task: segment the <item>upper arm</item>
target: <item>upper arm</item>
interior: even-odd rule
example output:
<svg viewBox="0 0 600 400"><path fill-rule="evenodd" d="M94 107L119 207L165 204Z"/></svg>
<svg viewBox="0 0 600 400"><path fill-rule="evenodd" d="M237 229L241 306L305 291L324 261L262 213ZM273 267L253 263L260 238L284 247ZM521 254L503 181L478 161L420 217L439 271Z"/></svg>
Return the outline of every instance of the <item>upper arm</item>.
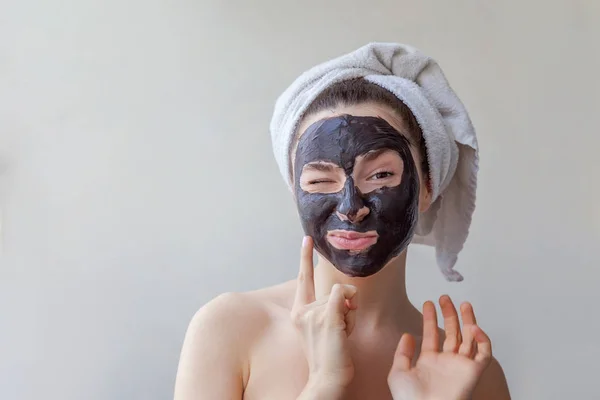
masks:
<svg viewBox="0 0 600 400"><path fill-rule="evenodd" d="M186 333L179 363L175 386L175 400L210 399L242 399L244 387L244 375L248 342L247 332L241 329L245 319L242 307L244 303L239 301L240 294L225 294L216 298L204 306L194 315Z"/></svg>
<svg viewBox="0 0 600 400"><path fill-rule="evenodd" d="M484 372L480 379L479 383L477 385L473 394L473 400L510 400L510 395L508 386L503 369L495 358L493 358L490 364Z"/></svg>

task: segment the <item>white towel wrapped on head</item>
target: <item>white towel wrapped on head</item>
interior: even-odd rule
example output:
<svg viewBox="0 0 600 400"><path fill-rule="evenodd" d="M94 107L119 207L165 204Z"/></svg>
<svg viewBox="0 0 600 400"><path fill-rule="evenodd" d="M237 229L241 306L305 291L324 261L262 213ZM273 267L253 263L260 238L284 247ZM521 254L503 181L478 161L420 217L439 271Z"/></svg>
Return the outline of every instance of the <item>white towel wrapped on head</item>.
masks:
<svg viewBox="0 0 600 400"><path fill-rule="evenodd" d="M394 94L410 108L422 130L427 150L432 194L432 207L420 216L413 242L435 246L438 266L448 281L462 281L462 275L453 269L458 255L466 241L475 205L478 165L478 151L476 135L466 109L448 83L442 71L436 62L413 47L394 43L371 43L355 51L311 68L296 79L277 101L270 127L274 154L282 175L291 189L290 147L298 125L305 111L316 97L333 84L350 79L361 78L378 85Z"/></svg>

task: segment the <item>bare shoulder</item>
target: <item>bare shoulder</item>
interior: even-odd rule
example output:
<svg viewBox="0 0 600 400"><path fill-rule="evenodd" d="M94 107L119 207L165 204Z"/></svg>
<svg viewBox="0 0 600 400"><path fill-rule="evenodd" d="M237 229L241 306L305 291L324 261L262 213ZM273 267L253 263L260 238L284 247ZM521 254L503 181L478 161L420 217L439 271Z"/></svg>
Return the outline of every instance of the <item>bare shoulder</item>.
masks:
<svg viewBox="0 0 600 400"><path fill-rule="evenodd" d="M290 314L285 312L289 296L290 284L281 284L273 287L250 292L238 293L224 293L211 300L197 311L188 326L181 353L175 387L176 399L211 398L240 398L249 377L249 355L253 346L278 317Z"/></svg>
<svg viewBox="0 0 600 400"><path fill-rule="evenodd" d="M291 280L286 282L254 291L246 292L246 295L270 309L274 307L279 310L283 309L289 311L293 304L296 288L297 280Z"/></svg>
<svg viewBox="0 0 600 400"><path fill-rule="evenodd" d="M291 307L295 287L290 281L282 284L248 292L230 292L219 295L198 310L190 323L190 330L194 333L205 334L209 332L216 335L223 340L233 340L240 347L249 346L253 340L279 316Z"/></svg>
<svg viewBox="0 0 600 400"><path fill-rule="evenodd" d="M484 372L473 394L473 400L510 400L510 393L503 369L498 361L493 357L490 364Z"/></svg>
<svg viewBox="0 0 600 400"><path fill-rule="evenodd" d="M228 292L221 294L210 301L203 306L196 312L191 321L188 330L188 334L217 334L221 339L234 338L240 333L237 328L245 327L243 337L248 338L253 329L252 328L265 317L264 309L261 303L252 296L247 293ZM242 340L242 344L248 340ZM240 343L237 339L235 343Z"/></svg>

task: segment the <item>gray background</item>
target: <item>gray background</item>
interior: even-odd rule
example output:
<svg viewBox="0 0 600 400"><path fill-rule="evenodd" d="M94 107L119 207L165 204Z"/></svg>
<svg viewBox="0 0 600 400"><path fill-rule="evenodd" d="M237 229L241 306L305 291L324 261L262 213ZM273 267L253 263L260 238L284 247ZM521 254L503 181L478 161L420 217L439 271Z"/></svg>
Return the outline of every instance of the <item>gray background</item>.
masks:
<svg viewBox="0 0 600 400"><path fill-rule="evenodd" d="M447 292L459 300L471 299L504 367L515 399L590 399L600 395L597 382L599 356L597 305L600 300L597 246L600 240L599 174L600 2L594 0L320 1L227 1L2 0L0 15L0 203L1 211L0 300L0 399L170 399L186 324L200 306L221 292L247 290L283 281L295 276L301 235L292 199L280 178L271 154L268 126L275 98L304 69L374 40L407 42L436 57L470 111L479 134L482 157L477 211L469 240L456 268L467 277L463 284L447 284L435 267L432 250L415 246L409 253L408 292L415 304Z"/></svg>

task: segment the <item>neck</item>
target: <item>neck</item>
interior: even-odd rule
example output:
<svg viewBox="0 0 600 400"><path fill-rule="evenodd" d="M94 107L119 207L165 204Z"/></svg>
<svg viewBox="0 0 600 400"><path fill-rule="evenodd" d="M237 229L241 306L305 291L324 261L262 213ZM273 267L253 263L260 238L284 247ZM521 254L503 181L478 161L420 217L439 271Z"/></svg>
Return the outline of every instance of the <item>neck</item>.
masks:
<svg viewBox="0 0 600 400"><path fill-rule="evenodd" d="M398 326L412 324L419 313L411 304L407 295L405 280L406 258L406 250L393 259L381 270L375 274L367 277L350 277L342 273L324 258L320 256L315 271L315 286L317 298L327 296L330 292L333 285L337 283L353 285L357 287L357 315L360 315L361 326L370 326L374 328L392 324Z"/></svg>

